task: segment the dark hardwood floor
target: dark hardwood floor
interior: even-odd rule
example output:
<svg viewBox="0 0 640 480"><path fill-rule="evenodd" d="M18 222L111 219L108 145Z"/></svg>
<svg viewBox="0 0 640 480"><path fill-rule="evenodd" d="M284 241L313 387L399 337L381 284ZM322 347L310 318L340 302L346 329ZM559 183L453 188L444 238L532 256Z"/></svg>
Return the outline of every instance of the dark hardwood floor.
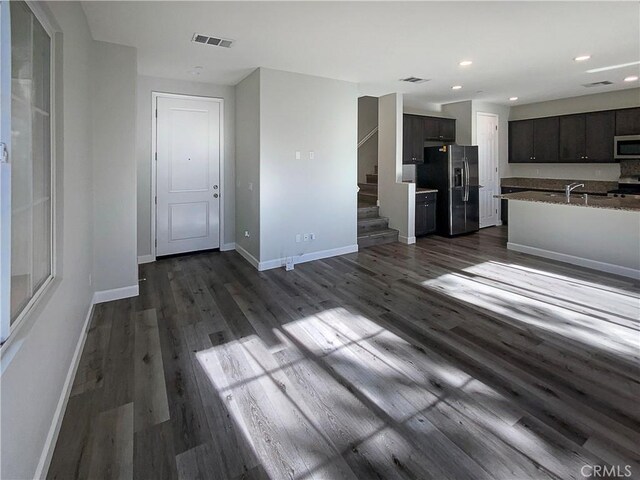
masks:
<svg viewBox="0 0 640 480"><path fill-rule="evenodd" d="M640 289L632 281L505 250L506 229L490 228L473 235L452 239L427 237L410 246L395 243L365 249L357 253L295 266L295 270L257 272L235 252L211 253L171 258L140 266L140 297L97 305L47 478L226 479L546 479L593 478L593 465L640 477L640 332Z"/></svg>

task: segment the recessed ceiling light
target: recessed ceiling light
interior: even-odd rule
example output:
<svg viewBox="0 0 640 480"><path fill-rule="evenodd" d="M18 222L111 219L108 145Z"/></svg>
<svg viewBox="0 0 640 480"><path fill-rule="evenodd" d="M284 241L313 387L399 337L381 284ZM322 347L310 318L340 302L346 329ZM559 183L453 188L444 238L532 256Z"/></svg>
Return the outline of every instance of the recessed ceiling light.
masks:
<svg viewBox="0 0 640 480"><path fill-rule="evenodd" d="M462 86L460 85L456 85L451 87L452 89L453 90L457 90L462 89Z"/></svg>
<svg viewBox="0 0 640 480"><path fill-rule="evenodd" d="M580 62L585 61L590 59L592 57L589 55L582 55L574 58L574 61Z"/></svg>
<svg viewBox="0 0 640 480"><path fill-rule="evenodd" d="M623 79L625 80L623 81L628 82L637 81L639 77L637 76L629 76Z"/></svg>
<svg viewBox="0 0 640 480"><path fill-rule="evenodd" d="M473 62L469 60L464 60L459 63L460 66L467 66L472 64Z"/></svg>
<svg viewBox="0 0 640 480"><path fill-rule="evenodd" d="M511 97L509 99L510 101L514 101L518 100L518 97L516 96Z"/></svg>

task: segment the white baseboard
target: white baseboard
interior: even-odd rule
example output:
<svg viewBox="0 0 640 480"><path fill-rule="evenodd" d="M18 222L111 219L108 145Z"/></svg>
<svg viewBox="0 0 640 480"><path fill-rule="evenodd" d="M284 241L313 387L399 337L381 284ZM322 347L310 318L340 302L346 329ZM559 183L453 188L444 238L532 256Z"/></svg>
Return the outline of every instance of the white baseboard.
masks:
<svg viewBox="0 0 640 480"><path fill-rule="evenodd" d="M231 251L236 249L236 244L233 242L231 243L222 244L220 248L220 251Z"/></svg>
<svg viewBox="0 0 640 480"><path fill-rule="evenodd" d="M399 242L406 244L415 244L416 242L416 238L415 236L407 237L400 235L398 237Z"/></svg>
<svg viewBox="0 0 640 480"><path fill-rule="evenodd" d="M138 296L139 292L139 287L136 283L136 285L101 291L95 291L93 298L93 303L96 304L115 300Z"/></svg>
<svg viewBox="0 0 640 480"><path fill-rule="evenodd" d="M52 458L57 440L73 385L87 336L87 331L93 314L94 304L92 303L89 307L83 326L60 396L44 446L33 478L40 479L46 477Z"/></svg>
<svg viewBox="0 0 640 480"><path fill-rule="evenodd" d="M630 268L613 264L606 263L562 253L550 251L534 247L508 242L506 248L519 252L547 258L588 268L640 280L640 270Z"/></svg>
<svg viewBox="0 0 640 480"><path fill-rule="evenodd" d="M358 244L348 245L348 246L314 252L292 257L293 259L294 265L320 259L352 253L358 252ZM262 271L285 266L287 257L276 259L263 262L259 262L257 267L259 271Z"/></svg>
<svg viewBox="0 0 640 480"><path fill-rule="evenodd" d="M143 264L148 263L155 262L156 259L154 255L140 255L142 256L138 256L137 259L138 264Z"/></svg>
<svg viewBox="0 0 640 480"><path fill-rule="evenodd" d="M236 244L235 246L235 250L253 266L255 267L253 268L259 269L259 263L260 263L255 257L242 247L241 246Z"/></svg>

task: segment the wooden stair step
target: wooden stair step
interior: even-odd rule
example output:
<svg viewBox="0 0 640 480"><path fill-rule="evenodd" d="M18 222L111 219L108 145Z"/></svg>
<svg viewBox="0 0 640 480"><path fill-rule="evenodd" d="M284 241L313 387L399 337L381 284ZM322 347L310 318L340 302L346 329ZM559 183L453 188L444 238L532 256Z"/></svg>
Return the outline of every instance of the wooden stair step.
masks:
<svg viewBox="0 0 640 480"><path fill-rule="evenodd" d="M366 180L368 184L378 184L378 174L366 174Z"/></svg>
<svg viewBox="0 0 640 480"><path fill-rule="evenodd" d="M358 235L357 241L359 248L365 248L371 246L384 244L398 242L398 230L392 229L386 229L384 230L380 230L369 232L363 233Z"/></svg>
<svg viewBox="0 0 640 480"><path fill-rule="evenodd" d="M379 217L379 207L374 205L375 206L363 207L358 208L358 220L368 218L375 218Z"/></svg>
<svg viewBox="0 0 640 480"><path fill-rule="evenodd" d="M374 217L370 218L363 218L358 220L357 224L358 234L368 232L379 231L388 229L388 219L383 217Z"/></svg>
<svg viewBox="0 0 640 480"><path fill-rule="evenodd" d="M378 188L378 184L376 183L357 183L360 188L360 193L374 193L377 195Z"/></svg>

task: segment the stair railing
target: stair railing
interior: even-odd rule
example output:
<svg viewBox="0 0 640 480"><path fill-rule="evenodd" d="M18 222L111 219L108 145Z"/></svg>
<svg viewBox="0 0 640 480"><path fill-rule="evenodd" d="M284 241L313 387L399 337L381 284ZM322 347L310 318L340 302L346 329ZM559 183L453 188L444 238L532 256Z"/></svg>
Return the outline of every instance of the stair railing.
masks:
<svg viewBox="0 0 640 480"><path fill-rule="evenodd" d="M378 130L378 126L376 126L361 140L358 143L357 147L359 148L367 142Z"/></svg>

